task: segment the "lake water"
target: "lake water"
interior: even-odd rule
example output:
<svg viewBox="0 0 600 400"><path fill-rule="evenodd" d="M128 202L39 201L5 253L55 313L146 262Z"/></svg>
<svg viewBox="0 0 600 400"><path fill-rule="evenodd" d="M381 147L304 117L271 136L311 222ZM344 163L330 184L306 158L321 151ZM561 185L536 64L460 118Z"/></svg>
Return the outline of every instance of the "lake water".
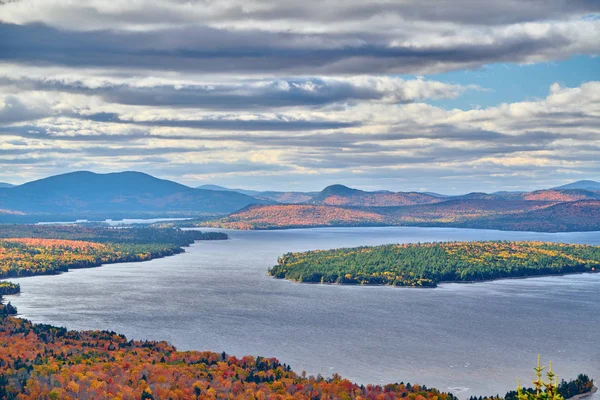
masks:
<svg viewBox="0 0 600 400"><path fill-rule="evenodd" d="M471 395L502 394L515 387L517 377L526 385L531 379L537 354L541 353L544 361L554 360L555 370L561 378L570 379L583 372L600 381L600 273L499 281L471 284L445 284L436 289L426 289L298 284L270 278L265 272L281 254L290 251L405 242L460 240L539 240L600 244L600 232L553 234L456 229L394 227L390 228L339 228L269 231L228 231L232 240L197 242L181 255L139 263L125 263L69 272L61 275L13 279L21 284L22 294L8 297L26 319L77 329L107 329L126 334L130 338L168 340L181 349L211 350L241 356L248 354L276 357L296 370L328 376L335 372L360 383L415 382L453 392L463 398Z"/></svg>

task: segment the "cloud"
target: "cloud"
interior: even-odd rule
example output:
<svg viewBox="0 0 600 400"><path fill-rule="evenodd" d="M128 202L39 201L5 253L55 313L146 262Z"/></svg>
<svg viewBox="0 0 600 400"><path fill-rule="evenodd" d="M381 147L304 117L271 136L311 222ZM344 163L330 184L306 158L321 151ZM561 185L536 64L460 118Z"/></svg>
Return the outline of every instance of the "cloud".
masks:
<svg viewBox="0 0 600 400"><path fill-rule="evenodd" d="M91 114L80 114L76 117L96 122L103 122L117 124L126 124L153 127L161 127L190 128L208 130L227 130L250 131L299 131L336 129L353 127L361 125L357 122L319 121L295 119L290 120L284 117L280 117L276 119L255 118L251 119L229 118L207 118L192 120L166 119L140 120L124 119L119 115L115 113L95 113Z"/></svg>
<svg viewBox="0 0 600 400"><path fill-rule="evenodd" d="M3 20L20 24L40 22L63 28L75 27L82 30L107 28L150 29L158 27L186 25L197 23L231 27L250 26L261 26L265 29L280 29L283 24L293 31L326 30L340 31L359 23L369 31L379 31L414 21L421 23L480 25L502 25L535 21L577 17L600 12L600 7L596 0L529 0L525 2L518 0L506 0L501 3L483 2L474 7L471 0L437 0L434 6L418 0L391 1L372 1L368 3L357 0L347 0L343 2L332 0L306 0L302 2L291 0L229 0L225 2L212 0L152 0L108 3L101 0L84 0L73 3L67 0L31 0L5 5L3 11Z"/></svg>
<svg viewBox="0 0 600 400"><path fill-rule="evenodd" d="M400 78L380 76L330 77L284 78L272 80L252 80L230 83L182 84L146 84L118 83L105 80L100 81L96 78L87 83L81 80L71 81L64 79L33 79L25 77L14 78L14 72L11 77L0 77L0 85L16 87L18 90L37 91L62 92L101 97L105 102L129 105L156 106L164 106L178 108L193 108L215 110L261 110L270 108L305 107L319 107L339 103L354 103L362 101L371 101L393 103L403 103L433 99L455 98L467 90L483 90L476 86L464 86L423 79L404 80Z"/></svg>
<svg viewBox="0 0 600 400"><path fill-rule="evenodd" d="M420 34L366 33L360 31L339 33L316 33L270 32L262 30L230 30L199 25L148 31L122 31L118 30L86 31L61 30L41 24L19 25L0 23L0 36L8 39L0 42L0 60L14 63L59 65L71 68L99 68L157 70L219 74L263 74L340 75L406 73L426 73L463 68L471 68L495 62L528 62L560 59L575 54L597 54L600 50L600 43L596 40L600 31L600 19L558 22L537 22L507 27L477 28Z"/></svg>
<svg viewBox="0 0 600 400"><path fill-rule="evenodd" d="M48 116L49 113L37 107L29 107L25 104L16 96L5 96L4 100L0 99L0 124L7 124L11 123L36 120Z"/></svg>
<svg viewBox="0 0 600 400"><path fill-rule="evenodd" d="M338 181L367 187L435 181L435 189L495 185L502 184L504 188L573 177L594 179L600 171L600 82L587 72L596 82L569 79L551 86L547 96L529 92L537 81L522 86L525 100L485 107L463 105L494 97L468 82L480 73L489 78L491 88L522 85L499 65L479 71L481 67L502 63L528 64L565 59L574 55L600 55L600 2L593 0L546 0L482 2L473 8L471 0L439 0L435 6L418 0L389 1L281 0L142 0L109 2L98 0L26 0L0 4L0 163L10 166L0 180L26 179L82 168L104 171L139 169L186 181L224 179L222 183L302 186L314 189ZM431 73L466 70L437 77L426 77ZM451 104L461 104L462 109L451 109ZM464 95L458 102L447 101Z"/></svg>
<svg viewBox="0 0 600 400"><path fill-rule="evenodd" d="M55 164L79 165L83 163L102 170L131 167L152 171L160 169L181 179L203 179L252 176L252 181L261 174L275 177L273 183L280 174L291 173L295 182L311 183L304 177L319 175L319 183L325 179L348 179L351 175L359 182L391 182L393 175L400 176L411 173L424 179L428 176L443 176L450 180L462 181L483 177L491 182L504 182L505 187L512 187L517 176L524 182L532 182L535 175L541 180L552 168L562 170L554 176L575 176L600 170L600 158L596 156L600 147L600 82L589 82L572 88L553 85L547 97L534 101L513 103L473 110L446 110L427 104L405 104L379 103L375 105L363 104L326 113L331 120L344 122L351 118L360 121L361 125L327 131L291 130L282 127L259 131L207 130L202 127L191 127L184 119L185 128L167 126L162 119L154 126L151 120L143 120L141 126L131 121L123 123L119 115L93 115L88 119L78 116L45 119L33 124L16 124L0 127L0 153L8 163L53 168ZM584 120L590 123L574 128L565 128L565 123L572 120Z"/></svg>

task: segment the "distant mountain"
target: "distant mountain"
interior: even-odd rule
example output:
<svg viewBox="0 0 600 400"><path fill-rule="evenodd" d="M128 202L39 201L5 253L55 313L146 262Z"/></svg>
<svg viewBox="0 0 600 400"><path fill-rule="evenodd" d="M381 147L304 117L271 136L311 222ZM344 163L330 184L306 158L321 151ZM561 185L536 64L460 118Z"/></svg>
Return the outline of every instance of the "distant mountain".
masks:
<svg viewBox="0 0 600 400"><path fill-rule="evenodd" d="M579 189L595 191L600 191L600 182L598 182L590 180L581 180L572 183L553 188L554 189Z"/></svg>
<svg viewBox="0 0 600 400"><path fill-rule="evenodd" d="M240 193L194 189L178 183L161 179L139 172L127 172L104 174L97 174L92 172L80 171L46 178L10 188L0 189L0 209L21 212L29 214L38 213L74 213L78 214L119 212L124 213L150 212L155 213L178 212L213 213L228 213L252 204L267 204L271 201L257 199Z"/></svg>
<svg viewBox="0 0 600 400"><path fill-rule="evenodd" d="M268 191L261 192L255 197L262 198L272 200L278 203L291 204L299 204L308 202L319 192L286 192Z"/></svg>
<svg viewBox="0 0 600 400"><path fill-rule="evenodd" d="M8 183L4 182L0 182L0 188L10 188L15 186L15 185Z"/></svg>
<svg viewBox="0 0 600 400"><path fill-rule="evenodd" d="M212 185L203 185L196 188L200 189L222 191L229 191L241 193L261 199L265 199L274 201L278 203L283 203L294 204L307 202L312 199L318 192L291 192L269 191L259 191L240 189L232 189L216 185Z"/></svg>
<svg viewBox="0 0 600 400"><path fill-rule="evenodd" d="M547 189L530 192L512 192L502 191L491 193L474 192L463 195L450 197L453 199L474 200L515 201L520 200L535 201L558 202L567 202L585 200L593 200L600 199L600 193L587 190L575 189L562 190L554 189Z"/></svg>
<svg viewBox="0 0 600 400"><path fill-rule="evenodd" d="M526 212L492 216L472 221L464 227L521 231L556 232L581 231L600 231L600 201L594 200L582 200L584 201L564 202L547 207L537 208Z"/></svg>
<svg viewBox="0 0 600 400"><path fill-rule="evenodd" d="M526 200L547 201L570 202L584 200L600 200L600 193L582 189L549 189L547 190L540 190L522 194L522 198Z"/></svg>
<svg viewBox="0 0 600 400"><path fill-rule="evenodd" d="M480 192L472 192L463 195L453 196L452 199L457 200L501 200L504 198L500 195L498 195Z"/></svg>
<svg viewBox="0 0 600 400"><path fill-rule="evenodd" d="M438 193L434 192L421 192L424 194L435 197L442 198L452 197L453 196Z"/></svg>
<svg viewBox="0 0 600 400"><path fill-rule="evenodd" d="M369 192L351 188L343 185L332 185L327 187L309 201L312 204L344 206L378 207L387 206L396 206L420 204L429 204L443 201L444 198L423 193L413 192L399 192L397 193L385 191Z"/></svg>
<svg viewBox="0 0 600 400"><path fill-rule="evenodd" d="M254 197L260 194L262 192L252 190L238 189L232 189L217 185L208 184L206 185L202 185L197 187L197 189L207 190L220 191L235 192L243 194Z"/></svg>
<svg viewBox="0 0 600 400"><path fill-rule="evenodd" d="M502 191L491 193L472 192L464 195L443 197L430 193L377 191L368 192L337 184L329 186L313 196L306 204L257 205L246 208L212 222L213 226L243 229L270 229L335 226L368 226L379 225L402 226L440 226L513 230L527 230L552 232L600 230L600 192L583 189L549 189L530 192Z"/></svg>
<svg viewBox="0 0 600 400"><path fill-rule="evenodd" d="M270 229L339 226L374 226L387 225L384 221L385 217L375 212L358 210L332 206L301 204L278 204L276 205L255 205L247 207L224 218L210 222L202 222L201 225L245 230L254 229Z"/></svg>
<svg viewBox="0 0 600 400"><path fill-rule="evenodd" d="M222 191L236 191L233 189L231 189L217 185L207 184L206 185L202 185L195 188L198 189L207 190Z"/></svg>

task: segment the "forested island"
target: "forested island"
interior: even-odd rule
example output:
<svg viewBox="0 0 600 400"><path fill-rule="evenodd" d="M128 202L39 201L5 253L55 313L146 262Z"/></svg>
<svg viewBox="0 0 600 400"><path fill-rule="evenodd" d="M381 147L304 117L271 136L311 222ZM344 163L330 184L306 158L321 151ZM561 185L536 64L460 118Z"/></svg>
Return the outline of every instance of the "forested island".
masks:
<svg viewBox="0 0 600 400"><path fill-rule="evenodd" d="M379 246L310 251L297 253L287 253L279 258L277 265L268 270L268 274L276 278L305 283L384 285L419 287L434 287L441 282L459 282L480 281L496 279L572 273L597 272L600 267L600 246L526 241L522 242L506 241L481 241L477 242L455 242L411 244L394 244Z"/></svg>
<svg viewBox="0 0 600 400"><path fill-rule="evenodd" d="M0 278L6 278L59 273L75 268L95 267L107 263L142 261L177 254L184 251L183 247L191 244L197 240L220 240L227 239L227 235L223 233L165 228L110 228L69 225L4 225L0 231Z"/></svg>

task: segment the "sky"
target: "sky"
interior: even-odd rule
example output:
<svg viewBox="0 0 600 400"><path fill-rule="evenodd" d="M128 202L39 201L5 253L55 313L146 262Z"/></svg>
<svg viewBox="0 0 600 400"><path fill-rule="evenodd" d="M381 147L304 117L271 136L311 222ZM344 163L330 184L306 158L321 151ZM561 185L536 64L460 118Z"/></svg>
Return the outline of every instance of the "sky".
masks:
<svg viewBox="0 0 600 400"><path fill-rule="evenodd" d="M319 190L336 182L365 190L430 191L452 194L476 191L527 190L551 187L580 179L600 179L600 0L505 0L499 3L470 0L378 0L367 2L356 0L114 0L0 0L0 180L15 184L80 169L102 173L135 170L194 186L208 184L264 190Z"/></svg>

